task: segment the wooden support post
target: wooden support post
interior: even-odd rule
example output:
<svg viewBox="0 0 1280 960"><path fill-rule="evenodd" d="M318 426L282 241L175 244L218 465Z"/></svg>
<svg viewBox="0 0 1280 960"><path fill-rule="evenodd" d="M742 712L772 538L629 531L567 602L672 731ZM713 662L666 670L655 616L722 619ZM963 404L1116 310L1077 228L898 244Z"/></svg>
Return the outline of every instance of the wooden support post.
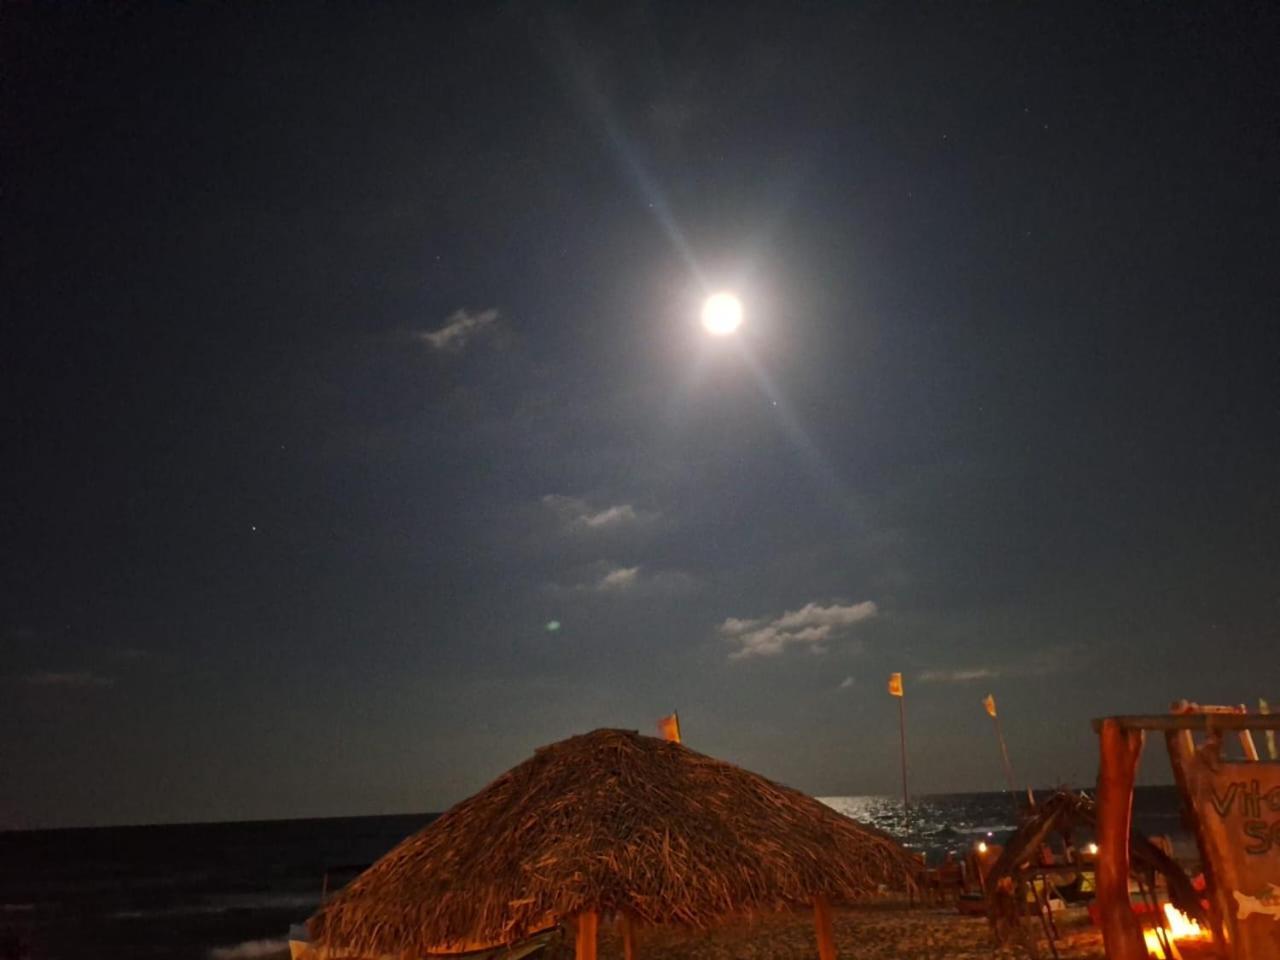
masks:
<svg viewBox="0 0 1280 960"><path fill-rule="evenodd" d="M1171 731L1166 732L1166 741L1175 783L1184 802L1184 819L1191 824L1199 851L1208 850L1201 820L1193 802L1187 803L1190 793L1186 770L1196 748L1190 731ZM1219 899L1211 893L1218 889L1218 880L1215 875L1212 862L1208 857L1204 857L1202 867L1210 895L1208 899L1208 918L1216 950L1220 956L1228 956L1228 946L1224 931L1225 927Z"/></svg>
<svg viewBox="0 0 1280 960"><path fill-rule="evenodd" d="M618 914L618 919L624 951L624 960L635 960L634 925L631 916L624 911Z"/></svg>
<svg viewBox="0 0 1280 960"><path fill-rule="evenodd" d="M1099 847L1097 867L1097 897L1100 910L1100 921L1107 957L1111 960L1146 960L1147 952L1140 923L1131 908L1128 889L1130 869L1129 852L1133 792L1144 736L1141 730L1125 729L1117 719L1110 718L1103 721L1100 731L1100 764L1097 795L1097 840Z"/></svg>
<svg viewBox="0 0 1280 960"><path fill-rule="evenodd" d="M598 915L593 911L585 911L578 915L575 943L575 960L596 960L597 952Z"/></svg>
<svg viewBox="0 0 1280 960"><path fill-rule="evenodd" d="M1258 762L1260 757L1250 731L1246 730L1240 730L1238 735L1246 761L1251 762Z"/></svg>
<svg viewBox="0 0 1280 960"><path fill-rule="evenodd" d="M830 904L825 897L820 895L814 898L814 914L819 960L836 960L837 956L835 946Z"/></svg>

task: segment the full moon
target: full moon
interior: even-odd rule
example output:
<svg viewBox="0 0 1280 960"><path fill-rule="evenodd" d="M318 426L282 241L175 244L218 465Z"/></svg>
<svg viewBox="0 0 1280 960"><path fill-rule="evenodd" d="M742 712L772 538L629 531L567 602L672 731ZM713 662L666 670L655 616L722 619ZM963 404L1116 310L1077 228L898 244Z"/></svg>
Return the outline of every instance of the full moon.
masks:
<svg viewBox="0 0 1280 960"><path fill-rule="evenodd" d="M708 297L702 308L701 321L707 332L717 336L726 336L737 330L743 319L743 308L739 299L731 293L721 292Z"/></svg>

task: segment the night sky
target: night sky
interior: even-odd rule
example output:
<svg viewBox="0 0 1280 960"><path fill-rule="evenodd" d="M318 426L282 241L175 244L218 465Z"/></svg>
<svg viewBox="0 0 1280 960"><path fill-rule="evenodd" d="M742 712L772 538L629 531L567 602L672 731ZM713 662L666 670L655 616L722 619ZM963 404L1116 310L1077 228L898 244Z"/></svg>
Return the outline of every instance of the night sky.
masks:
<svg viewBox="0 0 1280 960"><path fill-rule="evenodd" d="M547 742L605 725L655 732L656 718L679 707L687 744L822 796L897 790L897 714L884 682L897 669L906 677L913 791L1000 789L1004 778L982 696L996 694L1018 779L1045 785L1094 779L1093 715L1163 711L1176 696L1229 704L1280 695L1280 9L1272 4L614 5L475 4L77 5L3 10L0 404L6 465L0 475L0 826L32 826L360 814L444 809ZM746 317L737 335L713 339L698 324L703 297L736 290ZM1153 743L1145 777L1167 780L1167 762Z"/></svg>

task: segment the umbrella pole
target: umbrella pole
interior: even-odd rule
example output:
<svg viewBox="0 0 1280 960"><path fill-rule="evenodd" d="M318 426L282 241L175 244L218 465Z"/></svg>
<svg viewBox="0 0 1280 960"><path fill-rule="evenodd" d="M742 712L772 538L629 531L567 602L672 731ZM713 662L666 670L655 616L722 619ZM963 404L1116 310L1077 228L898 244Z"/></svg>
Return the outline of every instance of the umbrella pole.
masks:
<svg viewBox="0 0 1280 960"><path fill-rule="evenodd" d="M631 918L629 914L623 912L619 914L619 922L623 944L624 952L624 960L635 960L634 926Z"/></svg>
<svg viewBox="0 0 1280 960"><path fill-rule="evenodd" d="M597 952L597 939L598 917L594 911L585 911L577 916L577 934L575 940L575 960L596 960Z"/></svg>
<svg viewBox="0 0 1280 960"><path fill-rule="evenodd" d="M819 960L836 960L836 954L830 905L824 896L817 896L814 901L814 914L818 948Z"/></svg>

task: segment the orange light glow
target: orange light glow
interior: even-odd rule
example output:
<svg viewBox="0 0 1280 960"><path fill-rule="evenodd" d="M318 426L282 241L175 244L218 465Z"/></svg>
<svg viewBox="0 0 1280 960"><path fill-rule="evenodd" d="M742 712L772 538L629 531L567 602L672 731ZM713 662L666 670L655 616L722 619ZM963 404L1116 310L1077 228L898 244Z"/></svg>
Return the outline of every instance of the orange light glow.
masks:
<svg viewBox="0 0 1280 960"><path fill-rule="evenodd" d="M1172 904L1166 903L1163 907L1166 919L1166 925L1173 939L1208 939L1208 934L1197 922L1175 908Z"/></svg>
<svg viewBox="0 0 1280 960"><path fill-rule="evenodd" d="M1170 904L1163 904L1165 933L1175 960L1182 960L1182 954L1178 947L1179 941L1206 941L1210 939L1209 934L1196 922ZM1143 931L1145 945L1149 956L1163 960L1167 957L1162 945L1162 938L1157 930L1148 928Z"/></svg>
<svg viewBox="0 0 1280 960"><path fill-rule="evenodd" d="M1149 956L1158 960L1167 960L1159 934L1156 930L1147 927L1143 932L1146 949ZM1174 960L1180 960L1180 954L1175 943L1171 939L1170 946L1174 954Z"/></svg>

